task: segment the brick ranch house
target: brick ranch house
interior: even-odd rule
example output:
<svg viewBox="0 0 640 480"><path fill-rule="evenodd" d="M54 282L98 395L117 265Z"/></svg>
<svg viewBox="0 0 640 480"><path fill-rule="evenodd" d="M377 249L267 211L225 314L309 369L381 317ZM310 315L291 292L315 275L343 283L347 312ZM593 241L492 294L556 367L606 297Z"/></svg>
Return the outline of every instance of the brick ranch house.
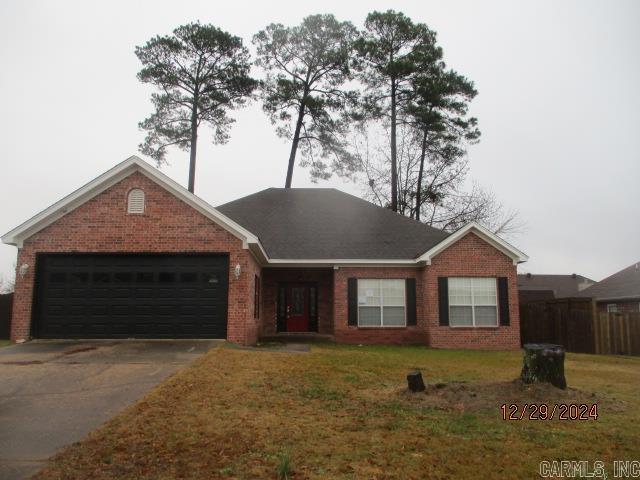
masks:
<svg viewBox="0 0 640 480"><path fill-rule="evenodd" d="M11 335L12 341L40 338L222 338L243 344L254 344L260 337L317 333L348 343L421 344L439 348L516 349L520 342L516 265L527 260L526 255L474 222L451 235L334 189L269 189L214 208L138 157L131 157L1 237L3 242L19 247Z"/></svg>

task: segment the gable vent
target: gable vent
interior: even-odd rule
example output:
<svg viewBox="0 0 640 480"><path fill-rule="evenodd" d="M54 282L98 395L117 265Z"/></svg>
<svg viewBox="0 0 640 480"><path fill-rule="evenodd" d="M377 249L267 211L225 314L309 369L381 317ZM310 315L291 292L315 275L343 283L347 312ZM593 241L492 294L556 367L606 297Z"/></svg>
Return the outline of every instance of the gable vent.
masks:
<svg viewBox="0 0 640 480"><path fill-rule="evenodd" d="M133 214L140 214L144 213L145 205L145 195L142 189L134 189L129 192L128 197L128 213Z"/></svg>

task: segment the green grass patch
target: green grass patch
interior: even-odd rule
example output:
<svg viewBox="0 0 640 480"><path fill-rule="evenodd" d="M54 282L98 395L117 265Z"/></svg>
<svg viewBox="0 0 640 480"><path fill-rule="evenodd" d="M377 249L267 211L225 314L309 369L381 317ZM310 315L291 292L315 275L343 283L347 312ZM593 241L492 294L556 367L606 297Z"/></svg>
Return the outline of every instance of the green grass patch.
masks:
<svg viewBox="0 0 640 480"><path fill-rule="evenodd" d="M567 354L566 373L569 386L577 389L566 398L544 390L531 393L548 402L564 398L603 399L597 421L503 421L499 405L520 387L512 382L520 373L522 352L485 352L388 346L351 346L324 344L315 346L308 355L226 348L216 349L176 374L134 405L79 442L59 453L36 478L47 479L191 479L214 478L254 479L453 478L536 478L540 460L573 459L611 461L638 458L637 426L640 421L640 358ZM420 367L427 385L444 382L448 388L415 395L405 392L407 371ZM523 390L518 398L526 399L529 392Z"/></svg>

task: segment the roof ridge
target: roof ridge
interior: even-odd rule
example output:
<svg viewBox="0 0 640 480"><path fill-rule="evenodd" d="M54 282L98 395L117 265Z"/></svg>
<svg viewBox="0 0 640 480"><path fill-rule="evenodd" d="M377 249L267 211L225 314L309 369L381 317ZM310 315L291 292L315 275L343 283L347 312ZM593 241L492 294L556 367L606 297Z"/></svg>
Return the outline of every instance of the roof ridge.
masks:
<svg viewBox="0 0 640 480"><path fill-rule="evenodd" d="M597 283L599 284L608 280L612 278L629 270L635 269L635 265L639 265L639 270L640 268L640 261L638 261L632 263L628 266L621 269L604 278L598 282Z"/></svg>
<svg viewBox="0 0 640 480"><path fill-rule="evenodd" d="M413 218L408 217L398 212L394 212L388 208L383 207L363 198L357 196L341 190L336 188L332 189L341 194L352 198L358 201L366 203L368 206L384 210L385 211L402 219L411 223L423 226L429 229L444 233L450 236L450 233L438 228L432 226L420 221Z"/></svg>
<svg viewBox="0 0 640 480"><path fill-rule="evenodd" d="M446 234L448 236L450 233L417 220L398 213L355 195L334 187L297 187L293 188L275 187L269 187L259 191L216 206L215 209L223 208L232 204L255 196L268 191L279 191L279 192L308 190L309 191L333 191L339 194L350 198L351 199L362 203L369 207L382 210L388 216L392 215L404 222L420 226L428 230Z"/></svg>

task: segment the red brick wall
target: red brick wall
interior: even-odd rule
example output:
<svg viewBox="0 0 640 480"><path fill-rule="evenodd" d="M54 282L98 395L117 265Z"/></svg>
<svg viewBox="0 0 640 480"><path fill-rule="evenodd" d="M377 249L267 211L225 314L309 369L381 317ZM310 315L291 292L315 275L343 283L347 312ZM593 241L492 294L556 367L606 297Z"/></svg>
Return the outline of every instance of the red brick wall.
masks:
<svg viewBox="0 0 640 480"><path fill-rule="evenodd" d="M347 282L348 278L402 279L411 278L416 278L416 299L422 298L422 268L400 267L340 267L334 274L334 334L337 342L369 344L426 344L427 340L426 331L426 325L424 321L424 305L417 300L417 325L409 327L360 327L348 325L348 313Z"/></svg>
<svg viewBox="0 0 640 480"><path fill-rule="evenodd" d="M241 275L238 281L233 277L237 284L238 308L246 311L246 319L244 337L240 340L232 340L229 335L228 329L228 339L230 340L249 345L255 345L258 339L261 322L263 315L263 309L262 292L261 290L259 299L260 305L258 309L259 316L256 319L255 312L255 280L256 276L260 278L260 289L262 290L262 271L260 266L255 258L247 250L243 250L246 254L248 261L247 265L241 265ZM233 275L233 269L235 264L230 264L231 275Z"/></svg>
<svg viewBox="0 0 640 480"><path fill-rule="evenodd" d="M195 210L143 175L136 172L61 218L25 241L18 253L17 265L27 264L31 266L25 276L16 275L15 297L11 336L14 341L28 338L30 334L31 312L37 253L76 252L117 253L174 253L203 252L228 253L230 260L228 326L227 338L231 341L242 343L255 343L259 322L253 318L253 298L254 276L260 269L250 253L242 248L243 242ZM142 188L146 196L146 209L143 215L127 214L127 194L133 188ZM236 264L241 265L242 273L239 279L235 278L233 271Z"/></svg>
<svg viewBox="0 0 640 480"><path fill-rule="evenodd" d="M623 313L640 312L640 300L635 300L633 301L605 301L597 303L597 309L599 313L607 313L607 305L612 304L616 304L617 306L618 313Z"/></svg>
<svg viewBox="0 0 640 480"><path fill-rule="evenodd" d="M516 266L511 259L472 233L470 233L432 259L432 264L425 268L423 276L423 300L429 335L428 344L432 347L441 348L488 349L520 349L520 329ZM438 280L439 276L448 277L460 276L475 277L508 277L510 326L474 328L439 326L438 297Z"/></svg>
<svg viewBox="0 0 640 480"><path fill-rule="evenodd" d="M269 268L264 268L263 273L263 311L261 335L271 335L277 332L277 306L278 282L313 282L317 284L318 290L318 334L333 334L333 270L321 268L309 269Z"/></svg>
<svg viewBox="0 0 640 480"><path fill-rule="evenodd" d="M516 270L512 260L473 234L469 234L432 259L432 265L420 268L380 267L342 267L334 273L334 333L337 341L348 343L388 343L412 343L425 344L437 348L504 349L520 349L518 300ZM510 326L486 328L439 327L437 281L439 276L448 276L508 277L510 316ZM417 323L416 327L394 328L363 328L348 325L347 278L416 278L417 316Z"/></svg>
<svg viewBox="0 0 640 480"><path fill-rule="evenodd" d="M440 348L477 348L492 349L519 348L519 323L516 268L510 259L473 234L469 234L434 258L430 267L342 267L337 270L319 269L261 269L252 255L243 248L240 240L184 203L140 173L134 173L25 241L18 254L17 265L30 264L29 272L23 277L17 274L11 337L14 341L28 338L30 334L31 312L37 253L78 252L111 253L180 253L197 252L228 253L230 258L228 328L227 338L232 341L247 344L255 343L259 334L269 334L275 331L275 311L278 281L318 281L319 333L333 333L338 342L357 343L418 343ZM511 326L494 328L453 328L438 326L437 276L504 276L508 279ZM402 328L361 328L347 325L347 281L349 277L366 278L415 278L417 291L417 326ZM142 188L146 195L146 212L142 215L127 215L127 193L133 188ZM261 276L261 318L254 319L254 299L255 275ZM239 279L235 279L234 268L239 263L242 271Z"/></svg>

